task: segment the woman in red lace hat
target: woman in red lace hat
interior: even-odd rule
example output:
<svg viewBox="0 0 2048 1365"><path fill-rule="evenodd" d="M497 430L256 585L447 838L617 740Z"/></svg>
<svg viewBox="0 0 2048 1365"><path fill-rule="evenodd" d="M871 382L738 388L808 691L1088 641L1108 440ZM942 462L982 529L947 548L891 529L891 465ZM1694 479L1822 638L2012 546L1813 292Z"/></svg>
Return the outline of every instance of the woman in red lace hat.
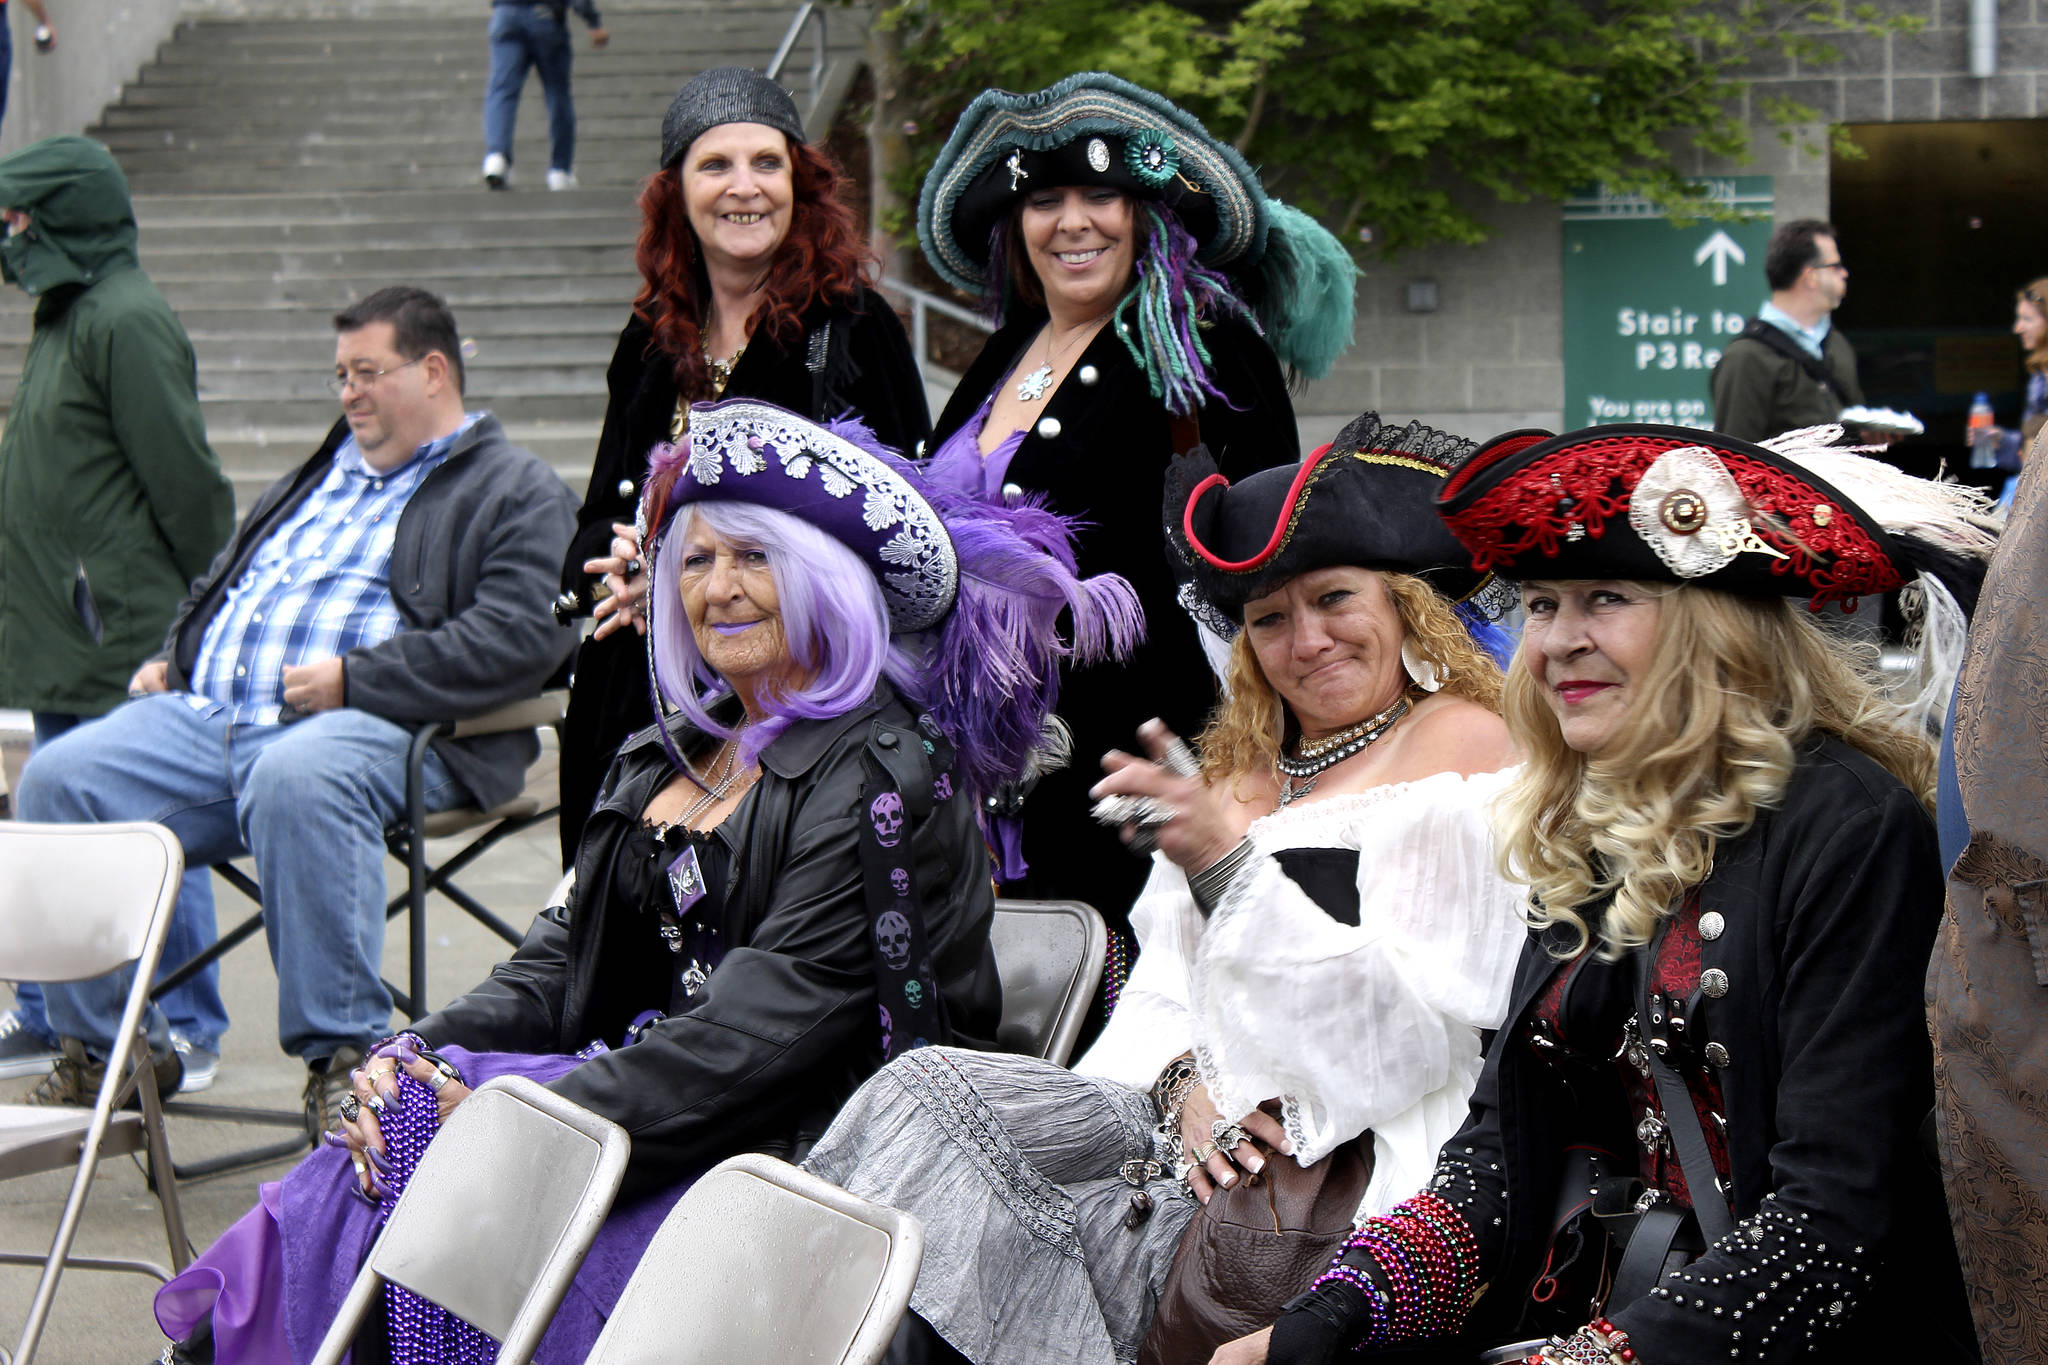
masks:
<svg viewBox="0 0 2048 1365"><path fill-rule="evenodd" d="M1929 655L1958 635L1991 545L1978 497L1816 443L1772 449L1690 429L1638 426L1497 438L1446 481L1436 507L1480 567L1519 579L1528 625L1506 682L1504 714L1527 763L1496 811L1504 866L1530 885L1532 935L1465 1127L1444 1146L1425 1190L1359 1229L1328 1271L1270 1333L1223 1347L1218 1360L1326 1361L1355 1347L1441 1360L1477 1360L1474 1347L1520 1341L1504 1358L1606 1365L1895 1357L1925 1363L1974 1355L1936 1170L1920 1133L1933 1096L1921 987L1943 896L1932 821L1933 751L1923 714L1887 699L1853 648L1821 628L1810 608L1906 587ZM1939 675L1915 695L1946 697Z"/></svg>

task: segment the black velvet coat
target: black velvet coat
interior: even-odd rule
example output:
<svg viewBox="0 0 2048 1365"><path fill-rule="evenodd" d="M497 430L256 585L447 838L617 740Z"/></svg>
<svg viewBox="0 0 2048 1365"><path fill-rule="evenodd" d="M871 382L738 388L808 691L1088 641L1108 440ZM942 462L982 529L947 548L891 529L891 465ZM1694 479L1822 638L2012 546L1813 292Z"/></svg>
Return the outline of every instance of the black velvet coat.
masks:
<svg viewBox="0 0 2048 1365"><path fill-rule="evenodd" d="M857 843L865 750L887 733L897 754L922 754L914 715L884 686L869 703L840 718L798 722L763 750L761 779L715 833L732 851L721 938L729 947L702 993L635 1042L582 1063L550 1087L627 1128L633 1143L622 1199L667 1185L732 1154L752 1150L800 1160L846 1099L882 1063L870 931ZM509 1052L572 1053L596 1037L614 1045L642 1008L668 1009L671 970L650 995L630 988L648 979L646 957L657 939L640 906L614 903L615 861L648 802L675 773L651 726L625 743L608 775L576 860L577 882L568 904L541 912L518 950L477 987L414 1026L431 1043ZM971 800L938 802L914 827L912 846L936 981L957 1046L992 1048L1000 1011L1000 988L988 935L993 906L986 853ZM677 738L687 754L701 738L678 721Z"/></svg>
<svg viewBox="0 0 2048 1365"><path fill-rule="evenodd" d="M752 339L735 367L724 396L758 398L818 420L831 420L850 410L862 417L884 444L909 453L930 431L924 387L907 337L893 309L877 294L865 290L857 307L843 309L819 305L805 316L804 338L784 347L763 334ZM654 350L651 329L635 315L622 332L607 374L609 398L590 483L561 575L564 590L585 589L591 580L581 565L608 552L613 522L632 523L650 447L667 439L677 397L672 358ZM564 866L569 866L601 780L621 741L652 722L643 638L631 630L600 640L584 640L577 657L563 741L560 834ZM829 328L831 337L822 376L807 366L813 340Z"/></svg>
<svg viewBox="0 0 2048 1365"><path fill-rule="evenodd" d="M1048 495L1053 510L1087 520L1078 547L1082 574L1119 573L1135 587L1147 616L1148 640L1128 665L1102 665L1067 673L1058 710L1074 731L1073 763L1042 781L1025 808L1025 852L1032 871L1023 888L1027 895L1084 899L1122 926L1148 866L1088 816L1087 789L1100 779L1099 757L1110 748L1136 749L1136 726L1155 715L1184 736L1196 734L1219 695L1192 622L1175 598L1177 587L1162 526L1163 475L1173 451L1168 414L1112 327L1105 327L1083 352L1024 439L1007 470L1007 482ZM1212 377L1229 402L1211 401L1199 411L1199 431L1224 473L1235 480L1265 467L1300 459L1299 439L1281 368L1263 339L1243 322L1223 320L1203 333L1213 358ZM1046 318L1035 311L1010 322L990 339L957 388L934 432L934 448L972 420L997 383L1004 382ZM1088 365L1097 373L1093 385L1079 377Z"/></svg>
<svg viewBox="0 0 2048 1365"><path fill-rule="evenodd" d="M1923 979L1944 901L1933 823L1916 798L1872 759L1829 737L1802 749L1781 806L1717 850L1713 872L1699 890L1700 912L1720 911L1726 931L1701 945L1700 969L1725 973L1725 996L1695 995L1686 1030L1689 1049L1719 1043L1735 1231L1646 1297L1606 1308L1647 1365L1719 1365L1732 1361L1969 1361L1975 1352L1936 1167L1921 1133L1933 1099L1931 1054L1922 1003ZM1530 1288L1543 1269L1573 1117L1571 1093L1528 1044L1528 1016L1561 964L1532 939L1519 965L1508 1014L1476 1088L1467 1126L1446 1145L1432 1188L1460 1209L1478 1237L1479 1281L1489 1284L1468 1325L1471 1340L1499 1343L1524 1335ZM1293 1349L1308 1318L1297 1309L1274 1332L1275 1365L1331 1358ZM1428 1359L1469 1360L1471 1354L1448 1348Z"/></svg>

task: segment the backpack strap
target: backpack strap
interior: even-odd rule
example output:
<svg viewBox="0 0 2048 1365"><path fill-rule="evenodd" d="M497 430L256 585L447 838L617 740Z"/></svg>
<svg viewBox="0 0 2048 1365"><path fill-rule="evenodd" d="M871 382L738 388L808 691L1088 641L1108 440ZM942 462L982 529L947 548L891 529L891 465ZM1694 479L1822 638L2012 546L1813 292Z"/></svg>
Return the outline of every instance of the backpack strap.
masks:
<svg viewBox="0 0 2048 1365"><path fill-rule="evenodd" d="M1828 389L1842 406L1849 406L1852 400L1837 377L1823 360L1814 356L1780 328L1760 318L1752 317L1737 338L1753 340L1794 361L1811 377Z"/></svg>

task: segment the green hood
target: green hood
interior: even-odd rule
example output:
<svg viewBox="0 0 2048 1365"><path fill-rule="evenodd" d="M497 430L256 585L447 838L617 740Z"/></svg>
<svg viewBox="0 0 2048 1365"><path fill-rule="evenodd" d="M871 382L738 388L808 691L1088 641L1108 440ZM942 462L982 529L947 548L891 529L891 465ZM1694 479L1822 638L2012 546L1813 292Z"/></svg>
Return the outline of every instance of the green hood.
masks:
<svg viewBox="0 0 2048 1365"><path fill-rule="evenodd" d="M90 285L114 269L137 266L137 233L126 178L111 154L100 144L81 136L59 136L42 140L0 159L0 207L29 213L31 221L27 231L10 234L0 245L0 276L35 297L63 285Z"/></svg>

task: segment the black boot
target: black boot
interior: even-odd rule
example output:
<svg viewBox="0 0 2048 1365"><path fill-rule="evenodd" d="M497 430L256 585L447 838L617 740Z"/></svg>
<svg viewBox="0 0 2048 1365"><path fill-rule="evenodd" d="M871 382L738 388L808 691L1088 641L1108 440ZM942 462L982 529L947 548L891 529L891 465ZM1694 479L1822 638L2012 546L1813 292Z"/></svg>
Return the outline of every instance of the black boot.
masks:
<svg viewBox="0 0 2048 1365"><path fill-rule="evenodd" d="M215 1358L210 1316L196 1328L190 1337L167 1345L159 1358L159 1365L213 1365Z"/></svg>

